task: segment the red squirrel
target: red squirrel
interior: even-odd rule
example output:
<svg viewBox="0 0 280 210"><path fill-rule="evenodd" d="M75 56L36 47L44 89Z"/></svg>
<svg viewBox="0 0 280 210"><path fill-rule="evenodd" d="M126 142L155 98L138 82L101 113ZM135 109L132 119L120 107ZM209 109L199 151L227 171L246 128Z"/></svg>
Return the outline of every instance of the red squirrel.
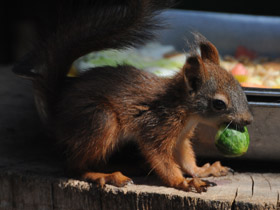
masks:
<svg viewBox="0 0 280 210"><path fill-rule="evenodd" d="M120 172L110 173L103 173L92 170L92 166L103 163L119 145L128 140L135 141L144 157L162 181L168 186L187 191L194 189L198 192L206 191L210 184L198 177L217 176L226 175L230 169L217 162L211 165L208 163L201 167L197 166L194 152L190 140L198 123L203 123L217 128L224 123L230 123L242 126L250 123L252 119L245 94L237 81L219 65L219 55L215 46L201 35L195 34L196 46L200 49L200 53L194 50L187 59L180 72L171 78L162 78L127 65L120 65L116 67L107 66L90 69L76 78L67 78L67 74L72 63L81 56L93 51L98 51L106 49L123 49L129 47L136 46L154 38L154 29L158 29L165 24L156 17L162 9L168 8L172 1L162 0L84 1L77 2L76 6L70 8L71 0L62 8L66 11L61 15L57 25L46 38L42 39L35 49L13 68L15 73L33 80L35 101L43 123L56 141L64 148L69 169L77 173L81 178L95 182L101 186L108 184L123 186L133 181ZM193 179L187 180L183 174L191 175Z"/></svg>

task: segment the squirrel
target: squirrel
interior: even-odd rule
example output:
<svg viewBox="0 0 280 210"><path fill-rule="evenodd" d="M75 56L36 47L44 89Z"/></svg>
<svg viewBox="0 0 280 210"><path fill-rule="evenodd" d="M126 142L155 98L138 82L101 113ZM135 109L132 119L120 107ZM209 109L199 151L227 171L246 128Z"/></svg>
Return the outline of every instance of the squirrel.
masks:
<svg viewBox="0 0 280 210"><path fill-rule="evenodd" d="M248 106L246 97L239 83L225 70L219 64L219 53L215 46L200 34L195 34L195 44L200 50L199 54L196 49L188 56L182 69L172 78L162 78L127 65L119 65L115 67L108 66L92 68L75 78L68 78L67 74L73 62L81 56L93 51L98 51L106 49L123 49L128 47L137 46L155 38L154 30L164 28L164 23L157 16L162 10L171 7L173 2L169 0L157 0L89 1L85 0L77 2L67 1L56 27L27 55L20 62L14 66L14 72L33 81L35 100L39 114L44 125L54 138L64 149L67 159L67 164L70 170L78 174L83 179L94 182L102 187L106 184L121 186L132 183L132 179L119 172L107 173L92 170L93 166L103 163L116 149L121 144L127 141L135 141L141 153L162 181L168 186L187 191L194 189L198 192L206 191L211 184L199 178L210 176L222 176L230 173L230 168L221 165L219 161L212 164L208 163L201 167L197 166L194 152L192 148L191 141L197 124L202 123L218 128L222 123L231 123L239 126L243 126L251 123L253 118ZM185 179L184 174L190 175L193 179Z"/></svg>

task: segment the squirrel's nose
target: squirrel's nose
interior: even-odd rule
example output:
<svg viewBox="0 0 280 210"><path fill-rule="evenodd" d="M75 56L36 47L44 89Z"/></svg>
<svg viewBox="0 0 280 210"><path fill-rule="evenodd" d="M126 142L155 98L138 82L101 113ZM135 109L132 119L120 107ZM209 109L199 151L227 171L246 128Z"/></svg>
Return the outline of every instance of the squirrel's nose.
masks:
<svg viewBox="0 0 280 210"><path fill-rule="evenodd" d="M248 114L241 120L239 124L243 126L245 126L251 124L253 120L253 117L251 113L249 114Z"/></svg>
<svg viewBox="0 0 280 210"><path fill-rule="evenodd" d="M243 127L252 123L253 119L253 117L251 113L249 112L241 114L240 114L237 116L236 117L232 122L234 125L238 125L239 127Z"/></svg>

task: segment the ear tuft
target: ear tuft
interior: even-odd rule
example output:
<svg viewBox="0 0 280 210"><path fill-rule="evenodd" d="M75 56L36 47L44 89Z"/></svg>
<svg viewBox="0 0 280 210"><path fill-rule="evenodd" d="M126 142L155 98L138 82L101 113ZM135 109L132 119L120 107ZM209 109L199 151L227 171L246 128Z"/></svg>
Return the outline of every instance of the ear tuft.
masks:
<svg viewBox="0 0 280 210"><path fill-rule="evenodd" d="M216 64L219 65L219 54L217 48L209 41L203 36L202 35L198 33L194 33L195 39L196 42L199 47L201 52L201 57L203 61L207 60Z"/></svg>

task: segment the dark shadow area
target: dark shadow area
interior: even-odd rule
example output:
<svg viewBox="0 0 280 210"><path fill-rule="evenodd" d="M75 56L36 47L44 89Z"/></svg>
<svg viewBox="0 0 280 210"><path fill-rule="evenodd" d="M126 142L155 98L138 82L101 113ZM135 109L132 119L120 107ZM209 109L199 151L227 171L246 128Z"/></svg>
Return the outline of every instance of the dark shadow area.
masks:
<svg viewBox="0 0 280 210"><path fill-rule="evenodd" d="M213 163L218 160L221 161L222 164L231 168L236 172L244 172L263 173L279 173L280 171L280 166L279 168L280 163L279 161L275 161L257 160L246 160L239 158L228 158L222 159L202 158L198 158L198 160L197 161L199 165L203 165L207 162Z"/></svg>

